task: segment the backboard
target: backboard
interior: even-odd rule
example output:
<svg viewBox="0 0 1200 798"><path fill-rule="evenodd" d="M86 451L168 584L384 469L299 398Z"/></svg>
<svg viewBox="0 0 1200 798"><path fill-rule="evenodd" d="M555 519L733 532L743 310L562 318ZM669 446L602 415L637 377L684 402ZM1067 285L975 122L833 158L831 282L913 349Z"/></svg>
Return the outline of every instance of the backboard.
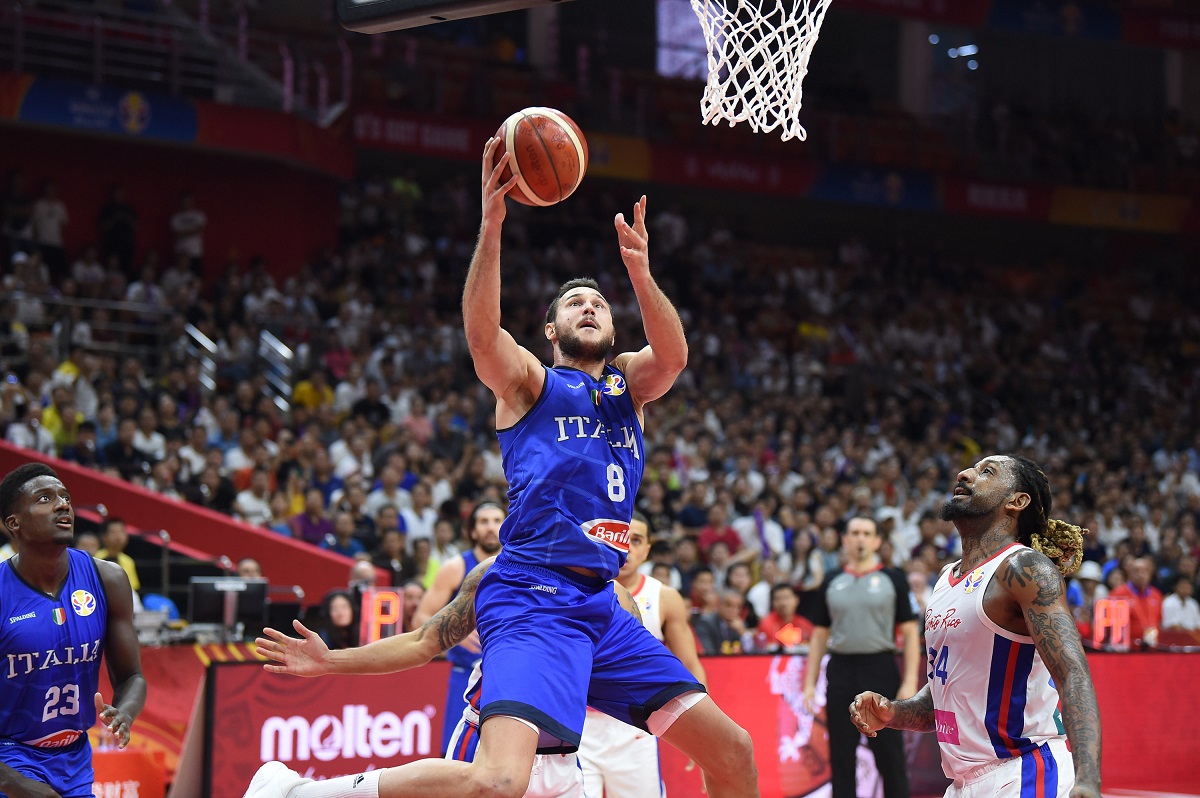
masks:
<svg viewBox="0 0 1200 798"><path fill-rule="evenodd" d="M435 23L565 2L570 0L337 0L336 7L339 22L347 29L364 33L379 33L416 27Z"/></svg>

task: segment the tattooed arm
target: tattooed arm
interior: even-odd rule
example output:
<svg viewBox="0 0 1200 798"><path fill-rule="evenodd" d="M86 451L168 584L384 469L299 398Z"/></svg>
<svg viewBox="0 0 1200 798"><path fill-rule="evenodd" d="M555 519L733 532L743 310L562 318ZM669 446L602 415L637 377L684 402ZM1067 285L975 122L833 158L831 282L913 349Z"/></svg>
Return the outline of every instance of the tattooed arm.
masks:
<svg viewBox="0 0 1200 798"><path fill-rule="evenodd" d="M917 694L906 700L892 700L873 692L860 693L850 706L849 710L855 727L871 737L875 737L881 728L891 728L922 732L934 732L934 709L930 687L927 683Z"/></svg>
<svg viewBox="0 0 1200 798"><path fill-rule="evenodd" d="M318 635L296 620L292 623L303 639L293 638L273 629L264 629L267 638L256 638L257 653L274 661L263 666L268 671L309 677L330 674L386 674L408 670L425 664L461 641L475 629L475 596L479 581L494 561L494 557L480 562L465 578L457 596L417 630L376 641L358 648L330 651Z"/></svg>
<svg viewBox="0 0 1200 798"><path fill-rule="evenodd" d="M1061 699L1062 717L1074 760L1075 785L1071 793L1072 798L1098 798L1100 791L1101 730L1097 700L1077 628L1066 600L1065 583L1056 565L1044 555L1032 550L1024 550L1009 558L1002 566L999 575L1009 592L1019 605L1038 653L1050 672Z"/></svg>

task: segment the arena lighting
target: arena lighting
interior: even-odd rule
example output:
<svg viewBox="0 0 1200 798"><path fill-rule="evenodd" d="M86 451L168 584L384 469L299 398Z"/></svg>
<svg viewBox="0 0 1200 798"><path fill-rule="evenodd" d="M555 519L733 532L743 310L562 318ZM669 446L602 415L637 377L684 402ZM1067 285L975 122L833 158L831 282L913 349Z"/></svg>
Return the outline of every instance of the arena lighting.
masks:
<svg viewBox="0 0 1200 798"><path fill-rule="evenodd" d="M968 61L967 65L969 70L975 70L978 68L979 64L977 60L971 59L973 60Z"/></svg>
<svg viewBox="0 0 1200 798"><path fill-rule="evenodd" d="M958 54L965 57L974 55L978 53L978 46L973 44L969 44L958 48Z"/></svg>
<svg viewBox="0 0 1200 798"><path fill-rule="evenodd" d="M958 54L958 50L955 48L951 48L947 51L948 55L951 59L957 58Z"/></svg>
<svg viewBox="0 0 1200 798"><path fill-rule="evenodd" d="M932 45L937 45L940 41L940 37L936 34L931 34L928 38L929 43Z"/></svg>

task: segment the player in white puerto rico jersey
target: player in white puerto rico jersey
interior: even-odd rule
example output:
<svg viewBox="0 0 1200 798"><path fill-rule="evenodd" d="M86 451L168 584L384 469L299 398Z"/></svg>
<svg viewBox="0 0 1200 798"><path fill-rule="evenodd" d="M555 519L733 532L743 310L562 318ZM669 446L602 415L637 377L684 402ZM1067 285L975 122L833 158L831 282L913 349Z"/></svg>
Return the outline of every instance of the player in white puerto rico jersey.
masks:
<svg viewBox="0 0 1200 798"><path fill-rule="evenodd" d="M953 494L940 511L943 519L953 521L963 540L963 558L942 571L925 616L929 683L911 700L891 701L875 693L860 693L849 708L854 724L870 736L885 727L937 733L944 771L953 781L946 798L1100 798L1100 726L1096 698L1080 639L1065 597L1064 575L1075 571L1081 559L1082 529L1048 517L1051 506L1049 481L1034 462L1015 456L990 456L959 473Z"/></svg>
<svg viewBox="0 0 1200 798"><path fill-rule="evenodd" d="M587 713L578 754L582 765L586 794L591 798L659 798L666 795L660 776L658 741L654 736L590 708ZM674 589L651 577L639 574L638 569L647 559L650 546L648 521L641 513L635 512L630 524L628 557L615 580L629 590L641 613L643 625L673 653L701 684L706 684L706 675L697 655L695 641L688 622L688 612L681 595Z"/></svg>

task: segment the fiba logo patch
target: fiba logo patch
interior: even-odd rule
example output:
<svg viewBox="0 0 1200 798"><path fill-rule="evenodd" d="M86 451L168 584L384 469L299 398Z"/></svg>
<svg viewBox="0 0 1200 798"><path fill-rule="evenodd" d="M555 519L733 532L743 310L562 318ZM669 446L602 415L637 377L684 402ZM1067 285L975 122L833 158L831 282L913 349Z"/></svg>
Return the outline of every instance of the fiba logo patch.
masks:
<svg viewBox="0 0 1200 798"><path fill-rule="evenodd" d="M617 374L610 374L605 377L602 393L606 395L615 396L620 396L625 392L626 388L624 380L622 376Z"/></svg>
<svg viewBox="0 0 1200 798"><path fill-rule="evenodd" d="M983 568L978 568L967 576L964 592L968 594L979 588L984 578Z"/></svg>
<svg viewBox="0 0 1200 798"><path fill-rule="evenodd" d="M96 601L93 595L87 591L81 589L73 592L71 596L71 603L73 608L77 615L84 617L90 616L96 609Z"/></svg>
<svg viewBox="0 0 1200 798"><path fill-rule="evenodd" d="M150 118L150 104L146 97L139 92L133 91L123 95L118 103L118 120L122 129L131 134L138 134L144 131L148 125Z"/></svg>

